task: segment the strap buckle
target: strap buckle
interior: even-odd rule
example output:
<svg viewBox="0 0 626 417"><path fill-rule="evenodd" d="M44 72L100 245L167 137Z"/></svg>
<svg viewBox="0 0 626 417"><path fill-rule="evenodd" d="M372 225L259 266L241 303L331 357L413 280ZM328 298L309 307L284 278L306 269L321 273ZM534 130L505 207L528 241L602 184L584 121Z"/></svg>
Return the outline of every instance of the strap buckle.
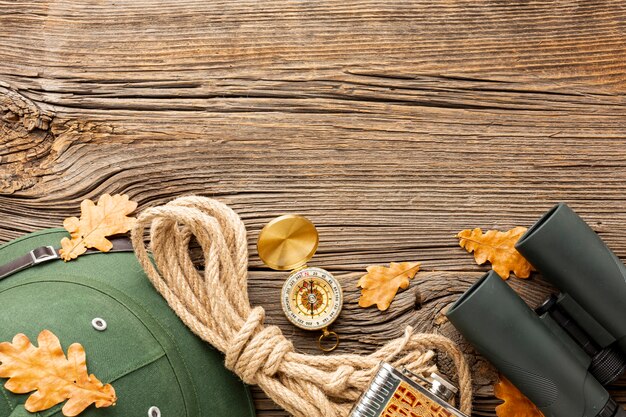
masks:
<svg viewBox="0 0 626 417"><path fill-rule="evenodd" d="M32 250L29 252L34 265L44 262L60 258L53 246L43 246Z"/></svg>

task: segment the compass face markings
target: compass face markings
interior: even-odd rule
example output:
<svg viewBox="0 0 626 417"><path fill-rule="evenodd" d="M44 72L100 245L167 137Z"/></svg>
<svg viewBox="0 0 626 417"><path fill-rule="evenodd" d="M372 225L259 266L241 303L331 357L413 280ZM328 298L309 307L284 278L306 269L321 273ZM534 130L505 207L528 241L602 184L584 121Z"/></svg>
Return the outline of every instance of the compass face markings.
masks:
<svg viewBox="0 0 626 417"><path fill-rule="evenodd" d="M283 287L281 300L284 313L291 322L297 326L309 330L316 330L329 326L337 317L341 310L343 298L341 287L334 277L326 270L311 267L297 271L290 275Z"/></svg>

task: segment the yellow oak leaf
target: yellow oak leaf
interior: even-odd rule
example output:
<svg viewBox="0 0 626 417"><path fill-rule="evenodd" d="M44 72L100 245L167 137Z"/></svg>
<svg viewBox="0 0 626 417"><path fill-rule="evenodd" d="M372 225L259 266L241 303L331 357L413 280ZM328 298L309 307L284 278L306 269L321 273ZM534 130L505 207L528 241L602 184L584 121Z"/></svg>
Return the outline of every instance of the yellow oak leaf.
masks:
<svg viewBox="0 0 626 417"><path fill-rule="evenodd" d="M34 346L25 334L17 334L11 343L7 342L0 343L0 377L9 378L4 387L15 394L32 393L24 404L26 410L33 413L46 410L68 399L62 409L64 415L70 417L78 415L93 403L98 408L115 405L117 399L114 388L109 384L105 385L93 375L87 374L86 355L82 345L75 343L69 346L66 358L57 336L49 330L43 330L38 337L38 347Z"/></svg>
<svg viewBox="0 0 626 417"><path fill-rule="evenodd" d="M64 220L63 224L65 229L70 233L71 239L65 238L61 240L61 248L60 252L66 262L67 261L66 256L69 256L70 259L74 259L78 256L86 252L87 248L80 234L80 220L75 217L69 217Z"/></svg>
<svg viewBox="0 0 626 417"><path fill-rule="evenodd" d="M383 311L387 310L396 294L399 289L406 289L409 285L409 280L413 278L419 269L421 263L415 262L403 262L399 263L391 262L389 267L379 265L369 266L367 268L368 273L360 278L357 285L362 288L359 300L359 306L366 307L376 304L379 310Z"/></svg>
<svg viewBox="0 0 626 417"><path fill-rule="evenodd" d="M490 230L483 234L481 228L467 229L460 232L455 236L459 239L459 244L469 252L474 252L474 256L477 263L481 265L488 261L492 264L492 269L504 279L508 279L512 271L519 278L528 278L532 269L530 263L516 250L514 246L521 236L525 233L527 229L523 227L516 227L505 232L494 230Z"/></svg>
<svg viewBox="0 0 626 417"><path fill-rule="evenodd" d="M128 217L137 207L137 203L129 200L129 196L119 194L113 195L105 194L100 197L97 204L87 198L81 202L81 218L71 217L64 220L63 225L70 234L71 239L67 238L62 238L59 254L64 261L69 261L86 252L87 248L94 248L107 253L112 247L112 243L105 237L116 234L125 233L130 230L136 221L135 217Z"/></svg>
<svg viewBox="0 0 626 417"><path fill-rule="evenodd" d="M494 395L505 402L497 406L495 410L498 417L544 417L543 413L509 381L501 375L499 382L494 385Z"/></svg>

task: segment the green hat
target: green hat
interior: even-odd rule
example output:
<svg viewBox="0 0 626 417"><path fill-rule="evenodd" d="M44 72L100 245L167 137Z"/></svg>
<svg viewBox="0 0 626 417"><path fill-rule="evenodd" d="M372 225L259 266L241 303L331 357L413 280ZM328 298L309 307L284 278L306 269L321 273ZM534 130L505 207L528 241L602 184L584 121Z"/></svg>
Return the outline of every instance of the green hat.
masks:
<svg viewBox="0 0 626 417"><path fill-rule="evenodd" d="M81 256L70 262L54 260L29 267L0 280L0 342L10 342L17 333L24 333L34 345L40 332L46 328L59 337L64 353L73 342L82 344L86 352L88 370L104 383L112 383L118 398L115 406L106 408L89 407L80 415L86 417L244 417L256 415L248 387L223 366L223 355L195 335L182 323L152 286L132 251L111 253L95 253ZM64 229L49 229L21 237L0 247L0 266L26 255L33 249L49 245L58 249L62 238L69 235ZM62 403L50 409L36 413L28 413L23 406L29 394L15 394L0 387L0 417L61 415Z"/></svg>

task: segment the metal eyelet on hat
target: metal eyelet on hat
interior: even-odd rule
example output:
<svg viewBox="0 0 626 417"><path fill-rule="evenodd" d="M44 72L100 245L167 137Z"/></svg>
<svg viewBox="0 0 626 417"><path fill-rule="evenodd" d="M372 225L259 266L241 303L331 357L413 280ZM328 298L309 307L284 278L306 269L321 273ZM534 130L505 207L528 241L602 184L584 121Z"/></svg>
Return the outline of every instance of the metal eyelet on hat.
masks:
<svg viewBox="0 0 626 417"><path fill-rule="evenodd" d="M93 319L91 323L94 329L95 329L99 331L103 331L107 329L107 323L104 319L97 317Z"/></svg>
<svg viewBox="0 0 626 417"><path fill-rule="evenodd" d="M161 417L161 412L159 408L155 406L151 406L148 411L148 417Z"/></svg>

